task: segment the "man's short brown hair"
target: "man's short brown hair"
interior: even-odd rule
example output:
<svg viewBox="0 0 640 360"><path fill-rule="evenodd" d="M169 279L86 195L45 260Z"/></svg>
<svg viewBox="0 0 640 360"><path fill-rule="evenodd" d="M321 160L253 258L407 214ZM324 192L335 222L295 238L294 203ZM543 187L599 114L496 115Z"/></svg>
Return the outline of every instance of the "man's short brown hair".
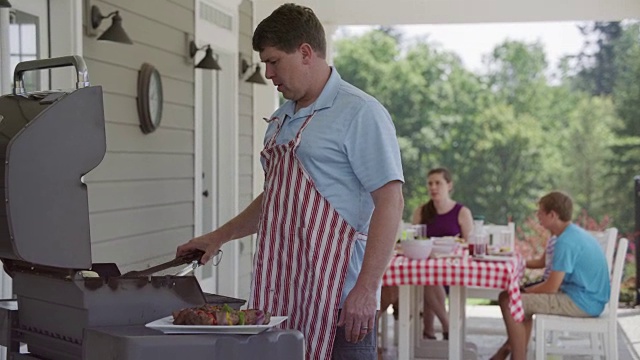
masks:
<svg viewBox="0 0 640 360"><path fill-rule="evenodd" d="M290 54L296 51L299 46L304 43L308 43L321 58L325 58L326 54L326 42L324 29L321 23L311 8L291 3L287 3L280 6L258 24L254 32L252 42L253 49L259 52L263 51L266 47L273 47Z"/></svg>
<svg viewBox="0 0 640 360"><path fill-rule="evenodd" d="M552 211L557 213L561 221L571 221L572 217L572 212L573 208L572 201L571 197L567 194L563 192L559 191L553 191L543 196L538 202L540 206L544 211L548 213Z"/></svg>

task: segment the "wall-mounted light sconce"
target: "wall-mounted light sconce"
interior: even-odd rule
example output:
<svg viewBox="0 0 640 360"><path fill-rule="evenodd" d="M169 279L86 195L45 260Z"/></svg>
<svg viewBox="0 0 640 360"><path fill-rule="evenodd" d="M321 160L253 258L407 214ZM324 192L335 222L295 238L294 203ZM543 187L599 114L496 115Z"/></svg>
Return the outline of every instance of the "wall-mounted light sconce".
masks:
<svg viewBox="0 0 640 360"><path fill-rule="evenodd" d="M11 5L9 1L7 0L0 0L0 8L11 8Z"/></svg>
<svg viewBox="0 0 640 360"><path fill-rule="evenodd" d="M196 68L214 70L221 70L220 66L213 56L213 51L210 45L206 45L202 47L198 48L194 41L189 41L189 54L192 59L195 56L197 52L201 50L206 49L205 56L195 67Z"/></svg>
<svg viewBox="0 0 640 360"><path fill-rule="evenodd" d="M265 80L261 74L260 64L256 63L255 70L252 75L246 78L245 81L249 83L262 84L267 84L266 80ZM240 54L240 79L244 78L251 68L252 68L253 64L249 64Z"/></svg>
<svg viewBox="0 0 640 360"><path fill-rule="evenodd" d="M111 41L124 44L133 44L133 43L125 31L122 26L122 18L119 14L119 11L114 11L105 16L101 12L97 6L91 4L91 0L85 0L86 32L88 36L93 37L97 35L97 29L103 20L112 17L112 25L98 37L98 40L102 40Z"/></svg>

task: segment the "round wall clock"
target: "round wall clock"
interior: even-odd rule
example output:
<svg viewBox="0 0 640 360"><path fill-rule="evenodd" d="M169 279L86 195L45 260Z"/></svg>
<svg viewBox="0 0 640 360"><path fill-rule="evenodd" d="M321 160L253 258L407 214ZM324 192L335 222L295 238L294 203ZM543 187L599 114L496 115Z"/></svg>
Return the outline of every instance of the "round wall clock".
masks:
<svg viewBox="0 0 640 360"><path fill-rule="evenodd" d="M153 132L159 127L162 116L163 96L161 78L160 74L154 66L145 62L139 71L137 83L137 103L140 126L143 133L147 134Z"/></svg>

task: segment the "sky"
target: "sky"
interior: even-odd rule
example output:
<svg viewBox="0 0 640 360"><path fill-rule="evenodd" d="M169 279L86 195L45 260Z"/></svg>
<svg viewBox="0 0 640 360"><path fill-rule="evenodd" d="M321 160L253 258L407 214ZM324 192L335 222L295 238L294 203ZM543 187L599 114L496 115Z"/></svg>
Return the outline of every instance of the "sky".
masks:
<svg viewBox="0 0 640 360"><path fill-rule="evenodd" d="M579 53L583 45L583 38L577 27L578 22L540 22L536 23L506 23L484 24L421 25L396 26L409 38L419 38L429 34L430 41L439 43L444 49L458 53L467 68L475 72L483 72L482 56L490 53L495 46L506 39L524 41L531 43L539 41L543 44L549 65L554 69L562 55ZM339 37L345 34L358 34L371 29L367 26L348 26L340 29L335 35Z"/></svg>

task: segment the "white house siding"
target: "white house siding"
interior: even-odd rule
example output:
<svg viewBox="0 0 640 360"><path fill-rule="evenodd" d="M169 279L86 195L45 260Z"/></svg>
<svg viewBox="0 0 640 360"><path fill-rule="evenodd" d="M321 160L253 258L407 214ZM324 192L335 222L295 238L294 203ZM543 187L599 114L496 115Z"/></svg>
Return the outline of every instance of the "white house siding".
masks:
<svg viewBox="0 0 640 360"><path fill-rule="evenodd" d="M144 268L172 258L177 245L192 237L194 230L194 77L193 64L186 60L185 33L194 34L194 0L110 0L93 2L105 14L118 10L123 19L123 27L135 45L119 44L85 36L83 49L92 84L103 86L107 142L107 153L102 163L85 177L88 185L93 257L94 262L116 262L123 271ZM137 72L145 61L155 66L162 76L164 103L161 125L155 132L145 135L140 131L136 104ZM101 23L99 34L112 23L108 18Z"/></svg>
<svg viewBox="0 0 640 360"><path fill-rule="evenodd" d="M241 80L239 84L239 167L239 208L244 209L257 195L252 190L254 161L258 161L258 153L261 149L253 149L253 123L254 119L253 112L253 87L262 85L254 85ZM253 52L251 44L251 40L253 29L253 5L251 1L245 0L239 5L239 51L250 64ZM240 298L248 299L249 295L252 270L252 259L254 247L251 236L241 240L239 259L239 280L238 289ZM251 71L256 68L252 66Z"/></svg>

